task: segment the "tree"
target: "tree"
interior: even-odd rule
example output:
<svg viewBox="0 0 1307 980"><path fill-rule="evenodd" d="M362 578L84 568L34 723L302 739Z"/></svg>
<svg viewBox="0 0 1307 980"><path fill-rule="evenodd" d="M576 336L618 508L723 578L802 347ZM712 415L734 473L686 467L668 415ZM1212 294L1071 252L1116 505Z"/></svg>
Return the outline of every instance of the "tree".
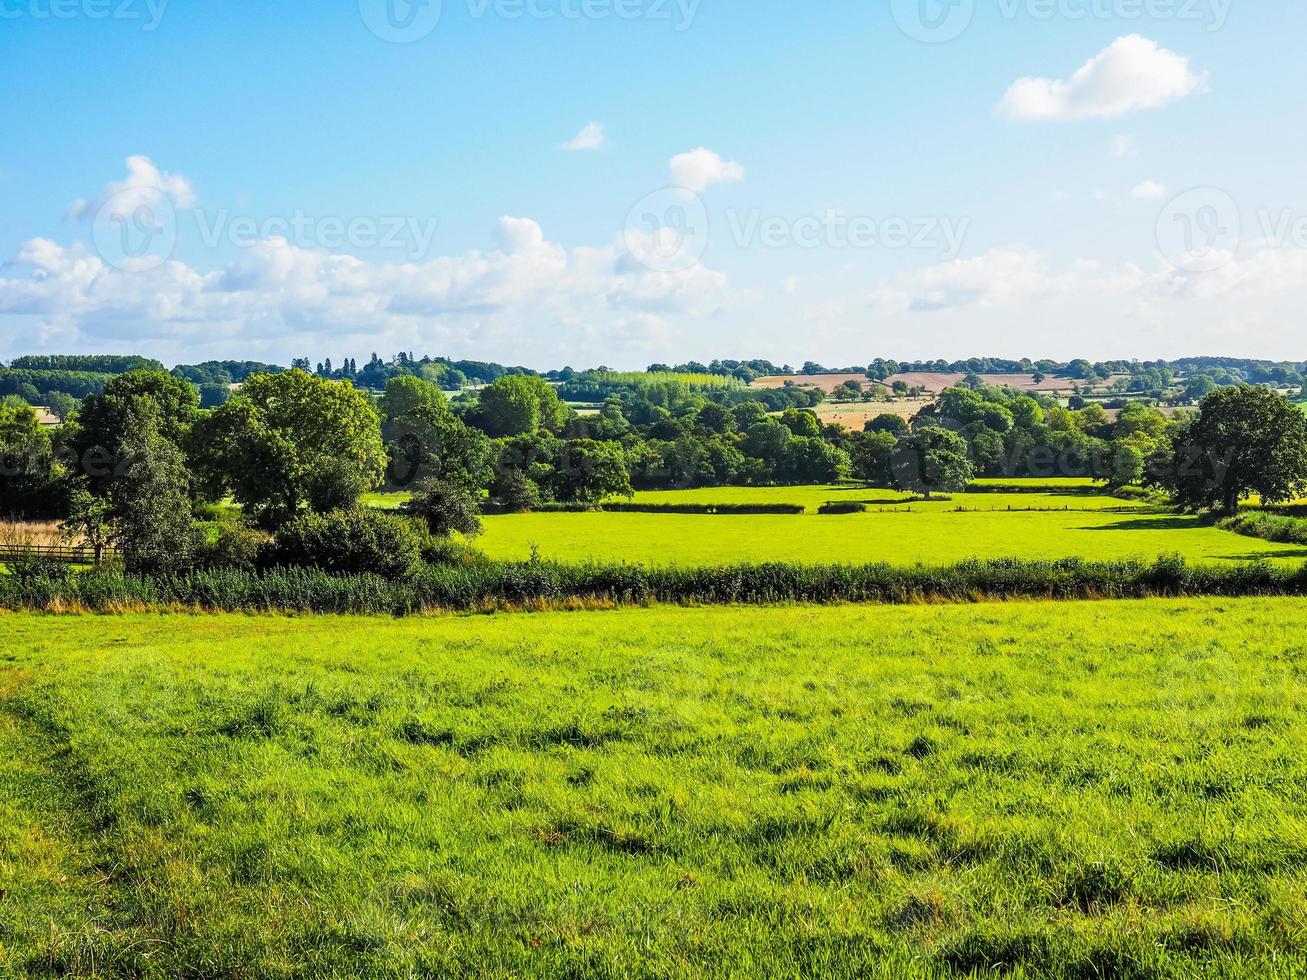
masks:
<svg viewBox="0 0 1307 980"><path fill-rule="evenodd" d="M887 433L897 436L905 434L910 430L906 421L898 415L884 413L868 421L863 428L866 433Z"/></svg>
<svg viewBox="0 0 1307 980"><path fill-rule="evenodd" d="M974 469L967 455L968 447L963 437L936 425L921 428L900 440L892 465L895 482L902 490L923 494L928 500L934 492L956 492L964 490L974 476Z"/></svg>
<svg viewBox="0 0 1307 980"><path fill-rule="evenodd" d="M863 387L859 382L851 380L842 383L835 388L832 394L833 399L837 401L856 401L862 398L863 394Z"/></svg>
<svg viewBox="0 0 1307 980"><path fill-rule="evenodd" d="M48 516L59 507L59 496L55 484L63 469L55 463L49 432L42 426L34 409L26 403L12 398L0 399L0 516Z"/></svg>
<svg viewBox="0 0 1307 980"><path fill-rule="evenodd" d="M821 433L821 425L818 416L810 411L795 409L789 409L782 413L780 421L790 430L793 435L801 437L819 437Z"/></svg>
<svg viewBox="0 0 1307 980"><path fill-rule="evenodd" d="M138 416L121 446L125 467L109 486L110 516L114 539L121 550L127 570L144 574L156 574L180 570L191 563L195 545L188 475L185 457L175 443L163 436L153 415Z"/></svg>
<svg viewBox="0 0 1307 980"><path fill-rule="evenodd" d="M869 431L852 443L851 454L854 475L872 486L889 486L893 481L892 463L898 444L896 433L882 431ZM897 421L903 421L896 417L890 416Z"/></svg>
<svg viewBox="0 0 1307 980"><path fill-rule="evenodd" d="M1244 385L1219 388L1208 394L1197 415L1179 427L1167 449L1149 464L1149 480L1171 491L1179 505L1196 510L1217 508L1233 514L1243 498L1254 493L1270 505L1293 500L1307 491L1307 417L1285 397L1269 389Z"/></svg>
<svg viewBox="0 0 1307 980"><path fill-rule="evenodd" d="M481 533L479 499L463 484L456 481L437 479L428 484L408 501L404 508L406 512L424 521L433 535L447 538L457 533L467 537L475 537Z"/></svg>
<svg viewBox="0 0 1307 980"><path fill-rule="evenodd" d="M1211 376L1203 374L1199 374L1186 379L1183 385L1183 398L1191 403L1200 403L1218 386Z"/></svg>
<svg viewBox="0 0 1307 980"><path fill-rule="evenodd" d="M481 391L477 418L479 426L492 437L506 437L530 434L543 429L553 432L559 431L568 419L570 411L559 398L556 390L541 378L531 375L509 375L500 378Z"/></svg>
<svg viewBox="0 0 1307 980"><path fill-rule="evenodd" d="M828 484L835 483L847 476L852 468L852 463L847 453L817 437L796 436L787 443L780 469L785 478L801 483L818 484Z"/></svg>
<svg viewBox="0 0 1307 980"><path fill-rule="evenodd" d="M110 502L103 497L92 494L84 487L77 487L69 495L69 514L60 526L62 537L71 544L84 544L93 550L95 564L100 565L106 548L113 542L112 514Z"/></svg>
<svg viewBox="0 0 1307 980"><path fill-rule="evenodd" d="M424 416L433 418L449 414L447 400L438 385L416 376L406 375L392 378L386 382L384 394L380 397L379 406L383 420L388 422L419 412Z"/></svg>
<svg viewBox="0 0 1307 980"><path fill-rule="evenodd" d="M69 442L90 481L92 492L104 492L129 460L122 448L125 440L141 418L151 419L160 437L179 447L188 447L190 433L199 416L199 392L195 385L161 370L139 370L117 376L105 384L103 393L89 395L81 405Z"/></svg>
<svg viewBox="0 0 1307 980"><path fill-rule="evenodd" d="M555 500L593 503L612 496L631 497L633 492L623 453L616 444L585 440L577 440L563 443L552 473L550 483Z"/></svg>
<svg viewBox="0 0 1307 980"><path fill-rule="evenodd" d="M52 391L47 396L47 406L49 410L61 423L66 424L70 421L74 413L78 410L80 403L77 399L66 393L59 391Z"/></svg>
<svg viewBox="0 0 1307 980"><path fill-rule="evenodd" d="M380 433L380 421L367 396L346 382L334 382L294 370L280 374L254 375L247 380L239 396L197 424L197 445L205 474L225 487L265 527L275 527L293 518L305 504L320 513L352 505L363 492L377 485L384 475L386 456Z"/></svg>

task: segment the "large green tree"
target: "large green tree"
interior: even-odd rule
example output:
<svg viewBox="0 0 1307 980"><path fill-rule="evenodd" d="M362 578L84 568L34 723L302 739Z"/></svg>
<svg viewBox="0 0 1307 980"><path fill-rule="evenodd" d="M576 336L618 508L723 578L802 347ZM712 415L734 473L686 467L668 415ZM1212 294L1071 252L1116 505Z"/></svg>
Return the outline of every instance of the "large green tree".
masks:
<svg viewBox="0 0 1307 980"><path fill-rule="evenodd" d="M140 419L150 418L159 436L179 447L186 446L189 434L199 415L199 392L195 385L161 370L139 370L115 377L106 383L102 394L88 396L80 407L67 443L77 456L78 464L94 490L103 493L127 462L121 447Z"/></svg>
<svg viewBox="0 0 1307 980"><path fill-rule="evenodd" d="M928 499L936 492L955 492L964 490L975 474L969 457L967 443L961 436L938 425L926 425L900 440L893 459L892 468L896 485L904 490L921 494Z"/></svg>
<svg viewBox="0 0 1307 980"><path fill-rule="evenodd" d="M157 418L153 414L143 413L136 416L120 447L124 465L109 486L110 516L113 538L122 552L127 570L147 574L176 571L186 567L193 559L194 539L188 469L184 455L175 443L161 434Z"/></svg>
<svg viewBox="0 0 1307 980"><path fill-rule="evenodd" d="M254 375L247 380L239 396L198 424L196 440L208 479L219 482L264 526L275 527L293 518L304 506L321 513L352 505L362 493L380 483L387 463L378 416L367 396L348 383L325 380L297 370L277 374Z"/></svg>
<svg viewBox="0 0 1307 980"><path fill-rule="evenodd" d="M562 429L571 412L559 398L556 390L540 377L529 375L509 375L500 378L481 391L479 406L476 416L478 425L492 437L508 437L531 434L543 429L554 433Z"/></svg>
<svg viewBox="0 0 1307 980"><path fill-rule="evenodd" d="M1254 494L1271 504L1293 500L1307 492L1307 417L1285 397L1268 388L1245 386L1220 387L1206 396L1198 414L1179 426L1168 448L1150 462L1148 479L1170 491L1180 505L1194 510L1219 509L1232 514L1242 499Z"/></svg>

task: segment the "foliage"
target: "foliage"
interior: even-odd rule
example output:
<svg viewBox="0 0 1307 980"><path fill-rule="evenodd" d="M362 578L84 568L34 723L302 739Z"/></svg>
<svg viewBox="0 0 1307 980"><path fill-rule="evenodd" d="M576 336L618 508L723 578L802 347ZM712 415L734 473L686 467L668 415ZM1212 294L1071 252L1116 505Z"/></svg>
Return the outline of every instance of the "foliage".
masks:
<svg viewBox="0 0 1307 980"><path fill-rule="evenodd" d="M533 434L543 430L554 432L560 431L571 412L560 399L556 390L544 380L536 376L512 375L501 378L481 391L475 422L491 437L507 437Z"/></svg>
<svg viewBox="0 0 1307 980"><path fill-rule="evenodd" d="M63 471L56 462L49 434L41 425L35 411L28 405L15 399L2 399L0 403L0 516L50 517L56 515L63 495L56 485Z"/></svg>
<svg viewBox="0 0 1307 980"><path fill-rule="evenodd" d="M251 376L236 399L216 411L197 425L197 452L205 464L211 485L226 488L265 527L274 528L294 517L306 503L319 512L354 503L362 493L378 484L384 474L385 454L378 418L366 395L346 384L328 381L294 370L280 374Z"/></svg>
<svg viewBox="0 0 1307 980"><path fill-rule="evenodd" d="M1248 512L1220 521L1220 527L1238 534L1273 542L1307 546L1307 519L1264 512Z"/></svg>
<svg viewBox="0 0 1307 980"><path fill-rule="evenodd" d="M922 494L928 499L934 492L963 491L974 476L974 470L967 456L967 445L959 435L934 425L921 428L900 442L891 463L895 483L901 489Z"/></svg>
<svg viewBox="0 0 1307 980"><path fill-rule="evenodd" d="M405 512L423 521L434 536L445 538L458 534L468 538L481 534L480 499L461 482L439 479L431 482L418 491L404 506Z"/></svg>
<svg viewBox="0 0 1307 980"><path fill-rule="evenodd" d="M1307 491L1307 418L1283 396L1266 388L1242 386L1217 389L1207 396L1198 415L1188 420L1175 434L1169 446L1150 461L1148 480L1172 493L1179 505L1193 509L1218 509L1233 515L1240 500L1252 493L1271 504L1291 501Z"/></svg>
<svg viewBox="0 0 1307 980"><path fill-rule="evenodd" d="M320 569L330 575L374 574L386 579L399 580L412 577L422 565L421 553L424 542L414 523L409 519L369 509L360 509L324 514L304 513L279 528L270 546L260 559L264 566L296 566Z"/></svg>
<svg viewBox="0 0 1307 980"><path fill-rule="evenodd" d="M174 571L188 566L193 561L196 544L192 522L188 472L184 456L176 445L161 434L152 415L140 416L126 434L120 447L123 463L122 470L109 486L109 517L112 529L112 539L122 553L127 569L132 572L155 573Z"/></svg>

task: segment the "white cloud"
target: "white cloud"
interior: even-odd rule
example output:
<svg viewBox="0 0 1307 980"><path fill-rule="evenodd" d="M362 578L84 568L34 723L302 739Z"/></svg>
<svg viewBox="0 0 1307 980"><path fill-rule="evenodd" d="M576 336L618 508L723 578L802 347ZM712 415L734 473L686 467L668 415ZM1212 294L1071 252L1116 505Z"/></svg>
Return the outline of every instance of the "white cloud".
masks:
<svg viewBox="0 0 1307 980"><path fill-rule="evenodd" d="M608 143L604 127L596 122L590 122L576 136L562 145L564 149L571 151L591 151L606 148Z"/></svg>
<svg viewBox="0 0 1307 980"><path fill-rule="evenodd" d="M800 278L795 275L789 275L782 282L782 292L786 295L793 295L797 290L800 284Z"/></svg>
<svg viewBox="0 0 1307 980"><path fill-rule="evenodd" d="M1139 184L1132 189L1130 196L1135 200L1154 200L1166 197L1167 189L1165 185L1156 181L1148 180Z"/></svg>
<svg viewBox="0 0 1307 980"><path fill-rule="evenodd" d="M1136 142L1132 136L1122 134L1114 137L1109 146L1109 152L1115 159L1125 159L1137 155L1138 149Z"/></svg>
<svg viewBox="0 0 1307 980"><path fill-rule="evenodd" d="M724 160L716 153L704 147L700 147L692 151L675 156L670 162L672 185L696 193L703 193L711 184L737 182L744 178L744 169L739 163Z"/></svg>
<svg viewBox="0 0 1307 980"><path fill-rule="evenodd" d="M68 208L67 219L73 221L91 221L102 208L109 207L111 215L126 216L142 206L149 206L158 200L159 195L168 197L174 206L183 209L193 207L195 203L195 194L188 180L184 176L161 171L148 156L136 155L126 159L127 175L122 181L108 182L94 199L78 199Z"/></svg>
<svg viewBox="0 0 1307 980"><path fill-rule="evenodd" d="M13 278L0 277L0 324L23 318L19 336L47 335L66 345L96 346L97 339L161 350L172 345L188 358L198 351L271 350L279 353L351 344L360 349L470 347L501 350L501 357L552 363L562 349L575 359L593 350L596 361L613 348L640 349L647 339L667 335L676 318L711 316L727 301L727 278L701 264L680 270L653 270L631 257L617 241L601 246L568 248L548 240L536 221L505 216L496 228L497 249L440 257L421 263L387 264L293 246L277 238L257 242L236 261L209 272L173 260L146 272L128 273L107 264L81 244L62 245L46 239L31 240L6 267Z"/></svg>
<svg viewBox="0 0 1307 980"><path fill-rule="evenodd" d="M1069 80L1029 77L1020 79L1010 87L996 109L998 115L1021 120L1054 120L1119 117L1138 110L1158 108L1191 95L1206 84L1207 75L1192 72L1189 58L1159 47L1157 43L1137 34L1119 38L1075 72Z"/></svg>

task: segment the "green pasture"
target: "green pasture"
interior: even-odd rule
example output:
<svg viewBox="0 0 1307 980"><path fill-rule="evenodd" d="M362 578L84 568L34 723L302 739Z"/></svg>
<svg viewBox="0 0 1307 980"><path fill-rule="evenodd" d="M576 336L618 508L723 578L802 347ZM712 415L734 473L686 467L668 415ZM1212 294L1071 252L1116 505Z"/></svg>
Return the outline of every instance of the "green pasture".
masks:
<svg viewBox="0 0 1307 980"><path fill-rule="evenodd" d="M963 492L940 495L929 501L914 501L912 494L849 483L825 486L722 487L685 490L637 492L634 499L637 503L662 504L800 504L813 514L826 502L860 501L872 510L913 508L938 511L959 509L1000 510L1014 509L1071 510L1137 509L1145 506L1139 502L1114 498L1088 481L1006 481L996 480L973 483L978 492ZM1001 490L1012 487L1020 487L1007 493Z"/></svg>
<svg viewBox="0 0 1307 980"><path fill-rule="evenodd" d="M811 976L1292 977L1306 970L1307 741L1307 605L1293 599L908 607L652 610L404 620L161 616L4 618L0 671L0 975L23 977Z"/></svg>
<svg viewBox="0 0 1307 980"><path fill-rule="evenodd" d="M1256 560L1299 562L1307 558L1307 548L1267 542L1232 534L1191 516L1153 513L984 511L957 513L939 505L914 505L913 509L837 516L719 516L607 513L530 514L487 517L476 546L493 558L525 559L535 550L543 557L572 562L595 560L684 565L776 561L843 563L948 564L974 557L1081 558L1095 560L1150 559L1176 553L1193 562Z"/></svg>

